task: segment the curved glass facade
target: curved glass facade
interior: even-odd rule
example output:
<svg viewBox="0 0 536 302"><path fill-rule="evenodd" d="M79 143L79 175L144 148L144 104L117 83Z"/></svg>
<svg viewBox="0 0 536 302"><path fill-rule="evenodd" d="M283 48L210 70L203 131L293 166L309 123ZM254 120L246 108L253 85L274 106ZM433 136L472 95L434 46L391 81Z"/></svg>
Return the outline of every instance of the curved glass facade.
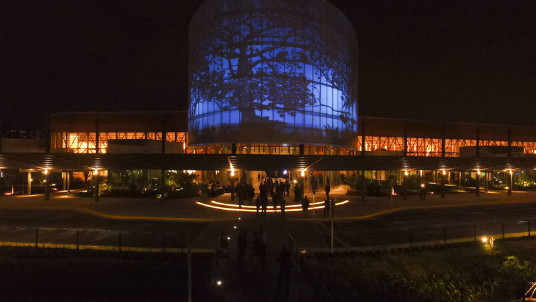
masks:
<svg viewBox="0 0 536 302"><path fill-rule="evenodd" d="M198 10L190 23L190 57L189 61L190 89L189 125L190 143L195 145L235 143L316 144L354 146L357 133L357 41L351 24L341 12L325 0L208 0Z"/></svg>

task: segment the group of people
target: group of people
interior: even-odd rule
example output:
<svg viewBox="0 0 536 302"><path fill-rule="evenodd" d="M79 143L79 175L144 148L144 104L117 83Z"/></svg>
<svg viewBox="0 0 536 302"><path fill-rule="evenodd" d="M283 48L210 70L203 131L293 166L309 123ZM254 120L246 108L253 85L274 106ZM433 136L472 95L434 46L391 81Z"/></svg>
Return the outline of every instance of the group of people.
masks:
<svg viewBox="0 0 536 302"><path fill-rule="evenodd" d="M266 264L267 238L267 236L262 225L261 226L258 231L253 234L253 240L248 242L248 234L247 230L243 229L239 231L237 243L237 261L241 266L245 258L246 252L248 245L251 247L251 258L259 263L260 267L264 268Z"/></svg>
<svg viewBox="0 0 536 302"><path fill-rule="evenodd" d="M259 188L259 197L255 200L256 206L256 212L258 217L260 211L263 216L267 213L268 200L268 196L270 196L272 200L272 204L274 211L277 210L278 205L281 210L281 215L285 216L286 203L285 196L288 196L290 188L289 180L285 180L285 182L276 180L274 182L270 177L263 182L260 183Z"/></svg>
<svg viewBox="0 0 536 302"><path fill-rule="evenodd" d="M255 190L252 184L247 184L243 179L233 190L231 200L234 200L235 193L238 198L238 205L240 209L246 202L250 204L255 203L257 216L265 216L268 208L269 198L271 198L273 210L276 211L279 206L282 217L286 214L286 202L285 197L290 196L291 185L288 179L280 180L269 178L263 180L259 180L259 194L255 199ZM293 187L295 202L300 203L304 215L307 216L308 211L310 206L310 202L307 196L305 196L303 187L297 182ZM324 211L324 217L329 217L334 210L335 200L330 198L330 193L331 189L329 183L325 187L326 197ZM312 189L314 194L317 189L317 184L316 180ZM217 184L213 183L211 187L217 190Z"/></svg>
<svg viewBox="0 0 536 302"><path fill-rule="evenodd" d="M248 201L249 204L251 204L255 195L255 190L251 184L247 184L243 181L241 181L236 187L236 193L238 197L239 207L240 209L244 203L244 201Z"/></svg>
<svg viewBox="0 0 536 302"><path fill-rule="evenodd" d="M323 217L325 218L334 217L335 212L335 208L336 204L335 203L335 199L331 199L327 198L324 201L324 208Z"/></svg>
<svg viewBox="0 0 536 302"><path fill-rule="evenodd" d="M261 269L265 269L267 264L266 259L267 254L268 238L263 226L262 224L259 229L254 233L251 242L248 236L248 231L244 228L240 228L237 239L237 251L236 260L240 268L243 268L244 261L246 260L246 254L252 255L249 259L255 263ZM290 250L287 247L283 246L277 257L276 261L279 265L279 275L277 283L276 292L283 298L288 299L289 295L292 269L293 267L293 263ZM221 233L220 238L220 249L225 248L224 257L228 258L228 238L226 233ZM250 251L248 254L248 246Z"/></svg>

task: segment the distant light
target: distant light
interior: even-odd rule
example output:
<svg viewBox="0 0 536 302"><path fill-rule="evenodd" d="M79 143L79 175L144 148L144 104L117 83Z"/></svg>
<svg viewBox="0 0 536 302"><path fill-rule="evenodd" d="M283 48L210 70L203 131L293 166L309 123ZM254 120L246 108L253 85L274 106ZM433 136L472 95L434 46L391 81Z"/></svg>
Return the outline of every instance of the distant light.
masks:
<svg viewBox="0 0 536 302"><path fill-rule="evenodd" d="M99 170L98 172L98 168L95 168L94 170L94 174L98 174Z"/></svg>
<svg viewBox="0 0 536 302"><path fill-rule="evenodd" d="M482 243L487 243L489 239L488 238L487 236L483 236L481 239Z"/></svg>
<svg viewBox="0 0 536 302"><path fill-rule="evenodd" d="M234 177L235 176L235 172L233 168L230 173L230 176Z"/></svg>
<svg viewBox="0 0 536 302"><path fill-rule="evenodd" d="M227 237L227 240L231 240L231 237Z"/></svg>
<svg viewBox="0 0 536 302"><path fill-rule="evenodd" d="M303 177L305 176L305 169L302 169L300 174L302 178Z"/></svg>
<svg viewBox="0 0 536 302"><path fill-rule="evenodd" d="M299 182L295 179L293 180L294 184L297 184Z"/></svg>
<svg viewBox="0 0 536 302"><path fill-rule="evenodd" d="M406 176L410 175L409 174L409 173L406 169L404 172L405 177Z"/></svg>
<svg viewBox="0 0 536 302"><path fill-rule="evenodd" d="M222 282L223 281L219 280L216 282L217 286L222 286Z"/></svg>
<svg viewBox="0 0 536 302"><path fill-rule="evenodd" d="M49 170L47 169L46 168L43 172L44 175L48 175L49 174Z"/></svg>
<svg viewBox="0 0 536 302"><path fill-rule="evenodd" d="M288 173L287 169L286 171L285 169L283 172L284 175L287 175Z"/></svg>
<svg viewBox="0 0 536 302"><path fill-rule="evenodd" d="M241 220L241 217L239 217L238 220Z"/></svg>
<svg viewBox="0 0 536 302"><path fill-rule="evenodd" d="M237 229L237 226L236 225L232 228Z"/></svg>
<svg viewBox="0 0 536 302"><path fill-rule="evenodd" d="M513 173L512 169L509 169L509 174L512 175Z"/></svg>
<svg viewBox="0 0 536 302"><path fill-rule="evenodd" d="M443 169L442 172L443 175L446 175L447 174L445 169Z"/></svg>
<svg viewBox="0 0 536 302"><path fill-rule="evenodd" d="M424 188L425 186L425 184L421 184L421 187Z"/></svg>

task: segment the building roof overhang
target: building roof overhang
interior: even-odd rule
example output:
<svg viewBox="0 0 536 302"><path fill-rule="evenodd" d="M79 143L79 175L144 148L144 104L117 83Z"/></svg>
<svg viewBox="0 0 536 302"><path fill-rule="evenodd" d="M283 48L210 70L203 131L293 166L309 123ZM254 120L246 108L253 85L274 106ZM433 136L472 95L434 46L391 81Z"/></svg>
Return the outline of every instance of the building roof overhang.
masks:
<svg viewBox="0 0 536 302"><path fill-rule="evenodd" d="M261 171L266 170L288 170L297 169L311 171L395 170L408 170L412 169L429 170L451 170L458 171L483 170L499 170L516 169L529 170L536 169L536 157L479 157L451 157L447 158L435 157L368 156L274 155L256 155L242 154L238 155L222 154L84 154L62 153L47 154L25 153L0 153L0 169L10 168L19 169L48 169L53 171L66 170L80 171L94 169L127 170L131 169L168 170L229 170L231 164L235 170Z"/></svg>

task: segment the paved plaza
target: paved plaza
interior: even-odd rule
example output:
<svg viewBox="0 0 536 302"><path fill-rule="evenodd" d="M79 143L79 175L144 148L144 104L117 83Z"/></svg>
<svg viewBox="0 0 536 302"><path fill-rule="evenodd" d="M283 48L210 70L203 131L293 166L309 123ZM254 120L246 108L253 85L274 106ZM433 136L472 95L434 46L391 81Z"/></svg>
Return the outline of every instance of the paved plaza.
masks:
<svg viewBox="0 0 536 302"><path fill-rule="evenodd" d="M76 191L69 196L63 191L51 193L50 200L46 201L42 194L27 196L23 195L15 196L4 196L0 198L0 210L14 209L78 211L103 218L114 219L147 220L180 221L233 221L240 217L247 219L256 217L256 213L249 213L219 210L201 206L197 202L209 204L213 201L228 204L234 204L236 209L237 201L232 201L229 193L214 198L204 197L177 199L169 199L162 201L158 199L112 198L102 198L96 203L92 197L77 197ZM360 196L346 195L346 190L336 189L329 194L338 202L347 200L350 202L336 207L335 214L335 220L350 220L367 219L400 211L411 209L433 207L451 207L498 204L508 204L532 202L536 201L536 192L515 191L510 197L503 191L491 191L487 193L482 192L479 198L470 193L447 194L444 199L439 195L427 195L426 200L421 201L417 195L409 195L405 201L401 196L368 197L362 202ZM287 212L285 217L289 220L323 220L323 209L310 206L307 216L302 212ZM322 201L326 195L318 192L314 198L309 192L308 198L317 202ZM294 204L292 195L286 198L287 207ZM280 217L280 213L268 213L267 218ZM268 204L268 208L272 209L271 199Z"/></svg>

